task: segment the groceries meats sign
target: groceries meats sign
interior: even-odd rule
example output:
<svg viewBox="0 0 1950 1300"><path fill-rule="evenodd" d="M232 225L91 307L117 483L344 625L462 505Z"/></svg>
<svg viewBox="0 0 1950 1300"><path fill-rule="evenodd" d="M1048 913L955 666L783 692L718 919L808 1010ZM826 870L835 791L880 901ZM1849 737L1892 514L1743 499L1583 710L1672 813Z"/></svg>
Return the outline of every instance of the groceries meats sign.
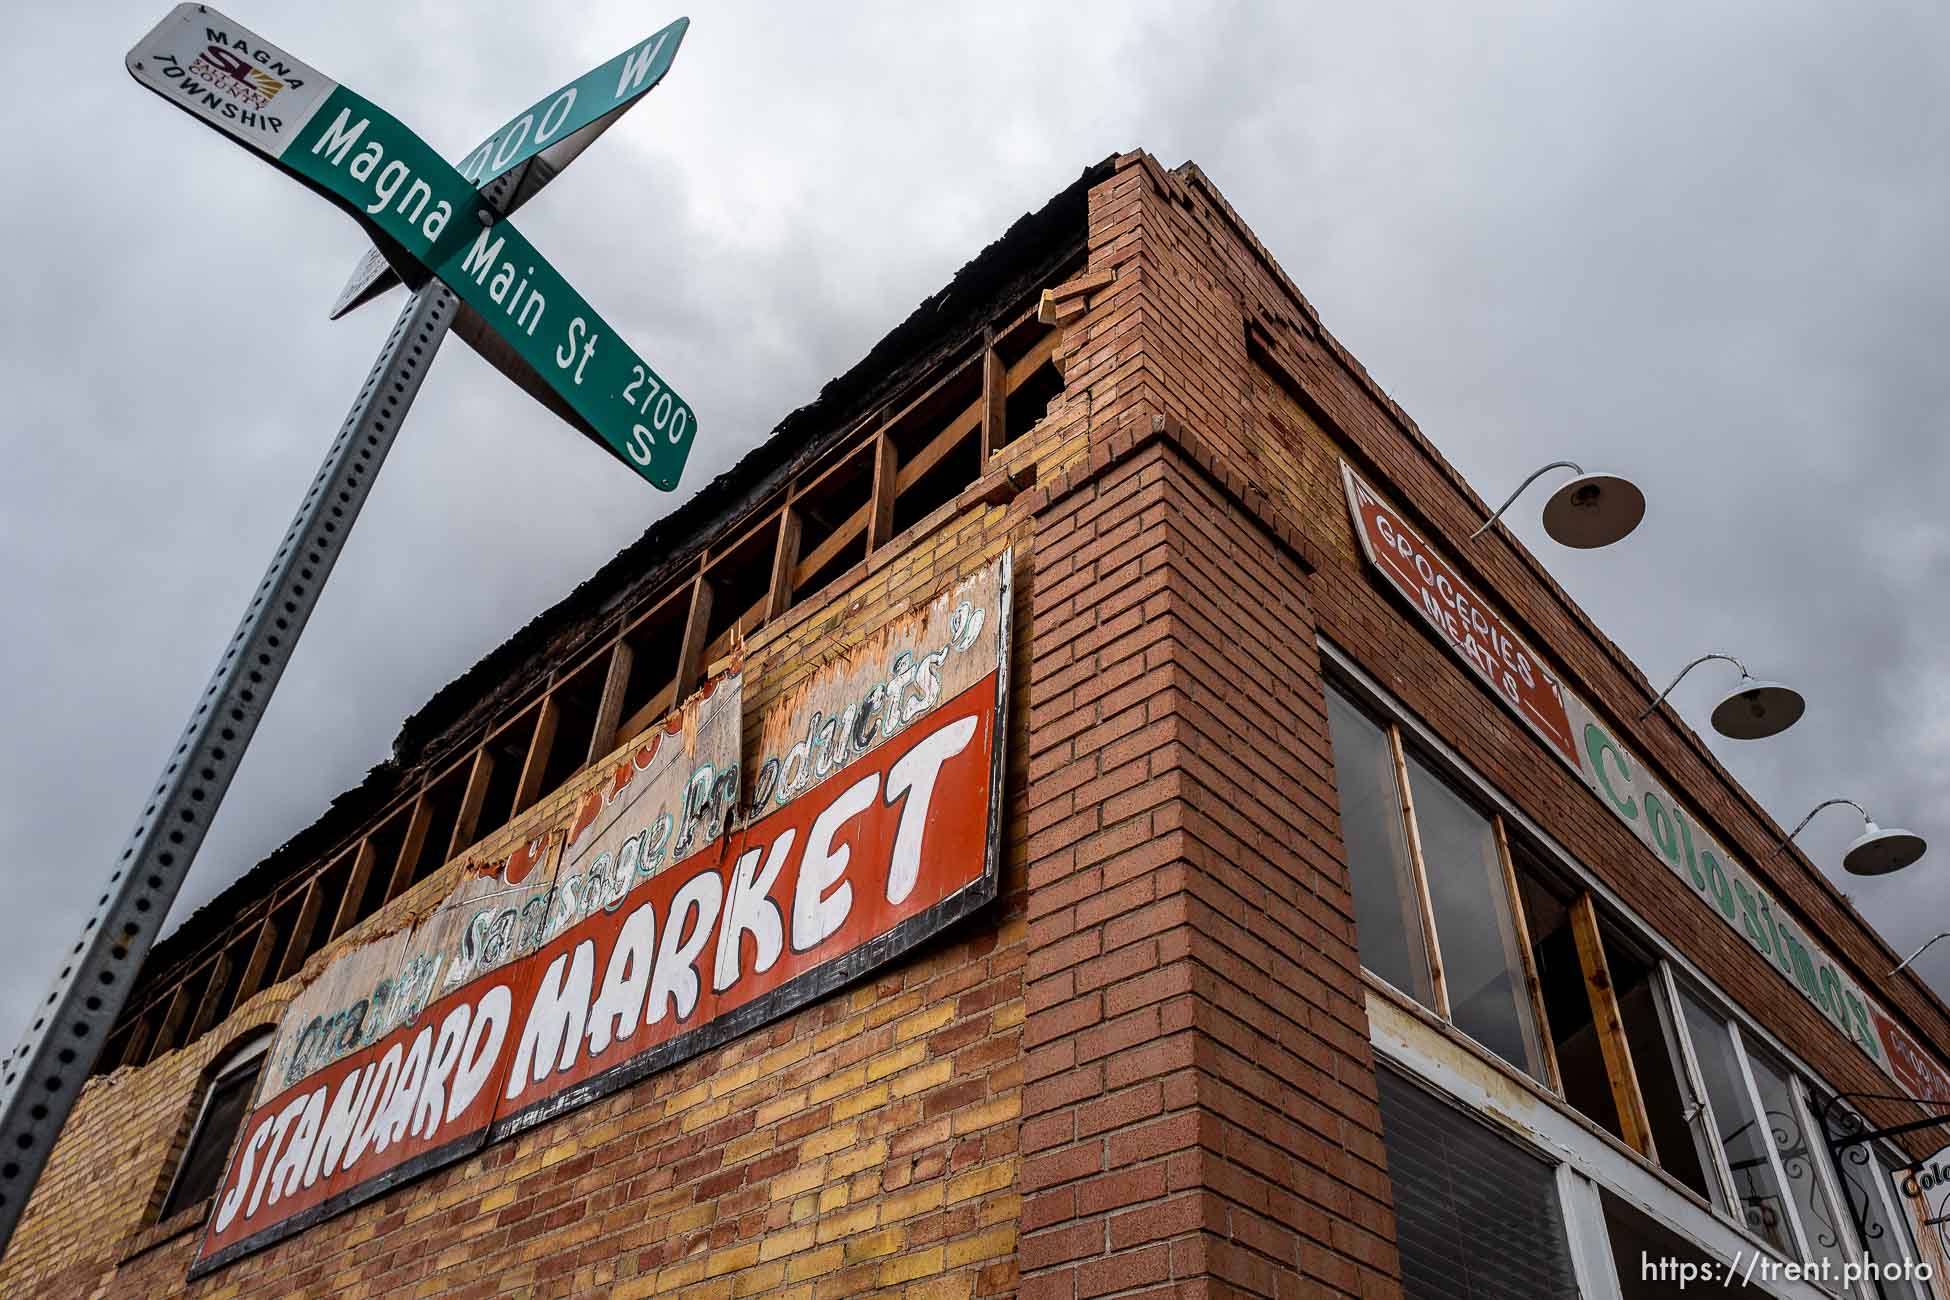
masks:
<svg viewBox="0 0 1950 1300"><path fill-rule="evenodd" d="M1661 784L1585 702L1569 691L1515 632L1402 517L1343 463L1344 482L1357 536L1369 562L1491 690L1706 907L1772 966L1863 1053L1913 1098L1950 1099L1950 1082L1939 1065L1774 898L1770 891L1717 840L1684 802Z"/></svg>
<svg viewBox="0 0 1950 1300"><path fill-rule="evenodd" d="M343 955L288 1007L219 1192L192 1276L736 1036L851 982L995 898L1010 614L1008 555L814 674L760 719L761 754L741 763L742 687L738 674L721 677L609 765L583 775L493 861L465 864L445 900L418 919Z"/></svg>

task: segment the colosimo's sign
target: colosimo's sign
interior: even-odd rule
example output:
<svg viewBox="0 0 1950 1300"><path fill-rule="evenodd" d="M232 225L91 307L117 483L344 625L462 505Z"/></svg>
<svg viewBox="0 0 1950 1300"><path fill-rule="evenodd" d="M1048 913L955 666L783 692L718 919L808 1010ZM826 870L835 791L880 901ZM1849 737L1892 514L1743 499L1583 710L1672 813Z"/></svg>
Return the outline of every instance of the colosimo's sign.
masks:
<svg viewBox="0 0 1950 1300"><path fill-rule="evenodd" d="M194 1276L418 1175L714 1046L848 983L995 898L1003 721L1006 713L1011 574L1008 554L819 672L766 712L750 798L740 798L740 680L726 677L610 765L585 774L559 823L524 829L500 861L462 868L448 897L421 920L342 955L287 1008L257 1098L217 1194Z"/></svg>

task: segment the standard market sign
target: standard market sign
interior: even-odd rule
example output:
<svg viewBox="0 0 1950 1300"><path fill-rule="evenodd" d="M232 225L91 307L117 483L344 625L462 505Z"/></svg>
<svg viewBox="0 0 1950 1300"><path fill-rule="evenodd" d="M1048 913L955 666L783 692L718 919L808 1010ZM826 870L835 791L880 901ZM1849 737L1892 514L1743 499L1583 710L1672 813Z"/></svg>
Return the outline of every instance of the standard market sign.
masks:
<svg viewBox="0 0 1950 1300"><path fill-rule="evenodd" d="M1684 885L1734 933L1769 963L1907 1094L1922 1101L1950 1097L1950 1080L1931 1058L1790 915L1747 868L1713 838L1693 811L1660 784L1584 701L1567 689L1501 617L1457 576L1453 568L1343 463L1342 469L1355 529L1370 563L1476 673Z"/></svg>
<svg viewBox="0 0 1950 1300"><path fill-rule="evenodd" d="M127 68L142 85L273 162L353 215L379 243L446 284L547 388L574 424L656 487L675 489L696 430L693 412L462 174L395 118L288 53L205 6L181 4L127 55Z"/></svg>
<svg viewBox="0 0 1950 1300"><path fill-rule="evenodd" d="M419 918L340 956L288 1006L216 1199L192 1278L465 1155L742 1034L860 978L996 897L1011 587L1007 555L818 671L759 718L760 754L743 762L741 676L724 676L610 761L582 774L544 813L497 840L492 856L462 865L446 898Z"/></svg>

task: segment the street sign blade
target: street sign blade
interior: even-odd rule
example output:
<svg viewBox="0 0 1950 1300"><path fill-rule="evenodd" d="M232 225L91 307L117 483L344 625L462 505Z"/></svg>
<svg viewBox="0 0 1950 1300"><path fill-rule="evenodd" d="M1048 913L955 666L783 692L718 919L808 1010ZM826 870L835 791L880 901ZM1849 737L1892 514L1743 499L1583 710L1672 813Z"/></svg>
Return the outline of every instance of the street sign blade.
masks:
<svg viewBox="0 0 1950 1300"><path fill-rule="evenodd" d="M379 107L203 5L182 5L129 53L126 65L139 83L262 155L354 216L385 248L396 247L401 260L442 280L539 374L603 446L645 480L668 491L676 487L697 428L692 410L462 174L404 125Z"/></svg>
<svg viewBox="0 0 1950 1300"><path fill-rule="evenodd" d="M659 83L671 65L690 23L687 17L677 19L639 43L540 100L511 119L468 154L457 168L471 182L482 185L536 154L552 154L558 171L621 112Z"/></svg>
<svg viewBox="0 0 1950 1300"><path fill-rule="evenodd" d="M509 216L559 173L634 104L661 82L673 61L690 23L684 16L517 114L464 156L456 169L481 188L512 169L533 161L501 212ZM399 271L375 250L369 250L354 269L328 315L336 320L384 292L400 279Z"/></svg>
<svg viewBox="0 0 1950 1300"><path fill-rule="evenodd" d="M541 373L527 360L474 307L461 303L451 329L484 360L573 428L590 438L600 441L600 434L566 402Z"/></svg>
<svg viewBox="0 0 1950 1300"><path fill-rule="evenodd" d="M353 270L328 314L329 319L336 320L377 297L401 282L400 277L376 246L369 246Z"/></svg>
<svg viewBox="0 0 1950 1300"><path fill-rule="evenodd" d="M328 315L328 319L338 319L403 282L416 291L428 278L427 272L393 242L375 234L374 242L360 258ZM502 215L507 215L527 197L522 191L540 186L529 187L529 176L539 165L539 159L531 159L512 171L511 183L500 188L508 197L493 207Z"/></svg>

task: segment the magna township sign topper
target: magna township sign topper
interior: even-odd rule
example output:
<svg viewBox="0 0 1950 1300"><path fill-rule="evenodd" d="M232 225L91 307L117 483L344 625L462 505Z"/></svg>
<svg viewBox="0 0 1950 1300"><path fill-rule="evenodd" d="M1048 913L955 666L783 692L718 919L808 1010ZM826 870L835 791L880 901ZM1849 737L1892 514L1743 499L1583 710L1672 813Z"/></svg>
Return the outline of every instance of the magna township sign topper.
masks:
<svg viewBox="0 0 1950 1300"><path fill-rule="evenodd" d="M209 8L188 3L177 7L127 55L126 66L140 84L263 156L355 217L409 283L437 277L509 353L502 367L531 371L551 406L649 482L666 490L676 488L697 426L692 410L495 208L468 178L395 118L300 60ZM581 147L644 88L654 64L666 67L683 33L681 20L639 51L631 51L560 91L536 113L518 118L470 156L470 165L492 145L494 154L472 169L476 180L489 180L543 152L552 141Z"/></svg>

